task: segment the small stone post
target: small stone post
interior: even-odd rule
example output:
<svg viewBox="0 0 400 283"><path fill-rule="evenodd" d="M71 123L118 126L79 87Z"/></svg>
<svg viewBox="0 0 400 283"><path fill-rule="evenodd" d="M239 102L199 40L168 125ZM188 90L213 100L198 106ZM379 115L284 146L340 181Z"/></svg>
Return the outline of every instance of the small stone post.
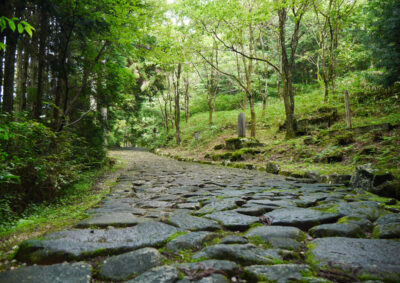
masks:
<svg viewBox="0 0 400 283"><path fill-rule="evenodd" d="M246 135L246 127L245 114L242 112L241 112L238 117L238 137L245 137Z"/></svg>
<svg viewBox="0 0 400 283"><path fill-rule="evenodd" d="M198 147L198 146L199 132L195 132L195 139L196 147Z"/></svg>
<svg viewBox="0 0 400 283"><path fill-rule="evenodd" d="M346 89L344 93L345 103L346 119L347 126L350 130L352 128L351 117L351 112L350 108L349 99L348 91Z"/></svg>

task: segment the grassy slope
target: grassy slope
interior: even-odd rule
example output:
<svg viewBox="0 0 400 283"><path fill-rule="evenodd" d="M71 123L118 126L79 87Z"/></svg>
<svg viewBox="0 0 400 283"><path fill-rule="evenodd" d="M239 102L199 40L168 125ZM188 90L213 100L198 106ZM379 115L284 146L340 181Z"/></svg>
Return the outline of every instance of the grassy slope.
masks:
<svg viewBox="0 0 400 283"><path fill-rule="evenodd" d="M246 162L263 164L267 161L273 161L279 163L284 170L297 171L316 170L323 174L338 173L351 173L356 165L371 162L380 168L391 169L394 173L399 174L400 161L398 159L400 152L400 135L398 130L383 133L383 140L374 141L371 134L359 135L354 135L355 143L345 146L337 146L334 138L330 138L325 131L314 131L312 135L314 139L318 137L319 144L305 145L303 141L306 136L290 140L284 140L284 132L278 132L279 125L285 121L283 102L276 98L269 98L265 119L261 120L262 107L260 103L256 106L257 119L257 139L266 144L265 152ZM175 155L199 159L203 159L205 153L213 153L213 147L217 144L223 143L226 138L236 136L237 117L241 110L214 112L213 126L208 126L208 112L197 113L190 118L188 123L182 122L182 144L179 148L171 142L163 151ZM384 123L400 124L400 113L397 95L362 93L356 93L351 95L351 105L353 113L353 127ZM328 104L324 104L322 92L317 89L296 96L296 115L303 118L311 116L315 110L322 106L330 106L337 107L340 118L330 129L346 129L343 96L339 94L331 97ZM313 162L313 158L339 150L344 151L344 161L331 164ZM363 154L363 149L367 147L376 147L375 153ZM197 144L194 139L195 132L200 132ZM247 122L251 117L247 109L246 116Z"/></svg>

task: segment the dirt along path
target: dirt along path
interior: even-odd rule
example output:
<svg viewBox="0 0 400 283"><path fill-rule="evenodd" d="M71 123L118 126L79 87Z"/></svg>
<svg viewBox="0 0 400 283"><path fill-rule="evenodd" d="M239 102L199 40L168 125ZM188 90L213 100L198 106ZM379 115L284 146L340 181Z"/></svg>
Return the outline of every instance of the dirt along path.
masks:
<svg viewBox="0 0 400 283"><path fill-rule="evenodd" d="M128 168L121 173L116 184L102 202L88 211L88 218L72 229L49 234L39 239L30 239L21 244L16 256L19 261L29 263L25 267L0 273L0 282L126 282L257 282L261 281L282 282L354 282L372 280L400 282L400 242L393 239L399 236L400 215L385 209L383 204L369 199L368 194L355 194L350 188L315 183L307 179L288 179L253 170L238 169L175 161L146 152L130 150L121 150L110 153L129 162Z"/></svg>

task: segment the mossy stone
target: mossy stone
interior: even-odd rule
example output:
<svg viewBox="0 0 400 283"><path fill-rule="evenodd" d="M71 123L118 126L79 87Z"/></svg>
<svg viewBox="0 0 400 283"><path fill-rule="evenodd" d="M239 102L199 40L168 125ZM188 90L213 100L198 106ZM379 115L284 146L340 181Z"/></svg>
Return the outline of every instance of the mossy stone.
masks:
<svg viewBox="0 0 400 283"><path fill-rule="evenodd" d="M335 136L335 144L341 146L343 146L351 144L355 142L353 135L351 133L347 133L347 134L337 136L336 138Z"/></svg>
<svg viewBox="0 0 400 283"><path fill-rule="evenodd" d="M225 145L223 144L218 144L214 146L214 150L220 150L225 148Z"/></svg>

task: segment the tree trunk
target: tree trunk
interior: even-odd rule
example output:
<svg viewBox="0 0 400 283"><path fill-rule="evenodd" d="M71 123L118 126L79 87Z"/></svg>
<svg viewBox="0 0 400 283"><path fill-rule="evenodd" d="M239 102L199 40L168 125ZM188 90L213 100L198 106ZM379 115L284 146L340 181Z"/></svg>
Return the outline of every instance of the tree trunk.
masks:
<svg viewBox="0 0 400 283"><path fill-rule="evenodd" d="M0 51L0 102L2 101L2 97L3 81L3 67L4 51L2 48ZM4 43L4 39L5 37L3 32L0 32L0 43ZM0 114L1 112L1 102L0 104Z"/></svg>
<svg viewBox="0 0 400 283"><path fill-rule="evenodd" d="M241 80L240 67L238 53L236 53L236 58L237 72L237 76L238 80ZM247 110L246 109L247 103L246 94L244 91L243 94L241 105L243 111Z"/></svg>
<svg viewBox="0 0 400 283"><path fill-rule="evenodd" d="M243 56L242 57L244 70L245 72L246 86L244 90L245 94L245 96L246 94L249 101L251 114L251 137L255 137L256 133L256 116L254 108L254 95L252 91L252 82L251 82L253 71L253 64L252 59L247 59ZM254 34L252 24L249 24L249 53L250 57L254 57ZM244 54L244 48L242 44L242 51Z"/></svg>
<svg viewBox="0 0 400 283"><path fill-rule="evenodd" d="M27 85L28 79L29 59L29 54L28 50L25 49L24 53L23 62L23 71L22 75L23 79L22 78L21 92L20 111L26 111L27 109Z"/></svg>
<svg viewBox="0 0 400 283"><path fill-rule="evenodd" d="M252 96L250 96L249 99L250 108L251 116L251 137L256 137L256 117L254 101L254 97Z"/></svg>
<svg viewBox="0 0 400 283"><path fill-rule="evenodd" d="M189 107L190 98L189 95L189 80L187 77L185 80L185 120L186 124L188 123L189 115L190 114Z"/></svg>
<svg viewBox="0 0 400 283"><path fill-rule="evenodd" d="M18 44L17 45L17 61L16 65L17 69L16 80L16 111L19 111L21 107L22 95L23 72L23 59L24 55L23 40L20 40Z"/></svg>
<svg viewBox="0 0 400 283"><path fill-rule="evenodd" d="M174 129L174 119L172 107L172 101L173 99L171 95L172 88L173 86L171 85L170 78L171 77L167 76L168 90L167 95L167 99L169 106L169 111L168 120L171 121L171 129Z"/></svg>
<svg viewBox="0 0 400 283"><path fill-rule="evenodd" d="M277 77L277 93L280 100L284 99L283 98L282 90L281 86L282 82L282 75L281 77L282 69L282 62L283 61L279 60L279 65L280 75L278 72ZM281 58L282 56L281 51L280 34L278 34L277 42L278 56L279 57Z"/></svg>
<svg viewBox="0 0 400 283"><path fill-rule="evenodd" d="M264 62L264 73L263 77L265 81L264 92L264 93L262 96L262 100L263 104L262 109L262 120L266 119L265 118L266 106L266 102L268 95L268 66L266 62ZM265 50L264 43L262 35L262 33L260 33L260 44L262 48L262 57L265 61Z"/></svg>
<svg viewBox="0 0 400 283"><path fill-rule="evenodd" d="M326 103L328 101L329 91L329 79L325 79L324 77L324 102Z"/></svg>
<svg viewBox="0 0 400 283"><path fill-rule="evenodd" d="M11 113L13 110L14 78L15 72L16 51L18 36L17 32L13 32L9 29L6 29L6 46L7 44L5 55L4 78L3 101L3 107L2 109L4 113Z"/></svg>
<svg viewBox="0 0 400 283"><path fill-rule="evenodd" d="M207 99L209 111L209 125L211 126L213 123L213 113L215 109L216 98L218 90L218 82L219 78L218 73L213 67L210 67L210 76L207 75ZM214 37L213 39L213 47L211 55L211 61L210 59L212 66L214 63L214 58L215 60L215 64L218 68L218 46L216 41Z"/></svg>
<svg viewBox="0 0 400 283"><path fill-rule="evenodd" d="M262 120L266 119L265 118L266 110L266 100L267 100L265 96L262 98Z"/></svg>
<svg viewBox="0 0 400 283"><path fill-rule="evenodd" d="M214 111L210 105L210 102L208 102L209 108L209 124L210 126L214 123L212 121L213 119L213 113Z"/></svg>
<svg viewBox="0 0 400 283"><path fill-rule="evenodd" d="M176 141L179 146L181 141L180 138L180 93L179 89L180 85L181 69L181 63L178 63L178 65L176 73L176 82L174 83L175 89L175 95L174 99L175 103L175 119L176 137Z"/></svg>
<svg viewBox="0 0 400 283"><path fill-rule="evenodd" d="M168 135L169 130L168 120L167 103L165 100L163 94L162 96L164 104L164 108L160 97L158 98L160 109L160 111L161 115L165 130L166 135Z"/></svg>
<svg viewBox="0 0 400 283"><path fill-rule="evenodd" d="M291 99L291 91L292 93L291 85L292 83L290 78L285 74L283 77L283 96L285 108L286 120L286 137L287 139L296 137L295 122L293 108L294 102L293 104L293 99Z"/></svg>
<svg viewBox="0 0 400 283"><path fill-rule="evenodd" d="M294 113L294 99L292 85L292 73L286 49L286 27L287 13L286 8L281 8L278 12L279 16L279 41L281 44L281 54L282 70L283 92L283 96L285 108L286 120L286 138L292 138L296 136Z"/></svg>
<svg viewBox="0 0 400 283"><path fill-rule="evenodd" d="M212 93L211 93L207 101L209 110L209 125L211 126L213 123L213 114L215 110L216 99L216 95Z"/></svg>

